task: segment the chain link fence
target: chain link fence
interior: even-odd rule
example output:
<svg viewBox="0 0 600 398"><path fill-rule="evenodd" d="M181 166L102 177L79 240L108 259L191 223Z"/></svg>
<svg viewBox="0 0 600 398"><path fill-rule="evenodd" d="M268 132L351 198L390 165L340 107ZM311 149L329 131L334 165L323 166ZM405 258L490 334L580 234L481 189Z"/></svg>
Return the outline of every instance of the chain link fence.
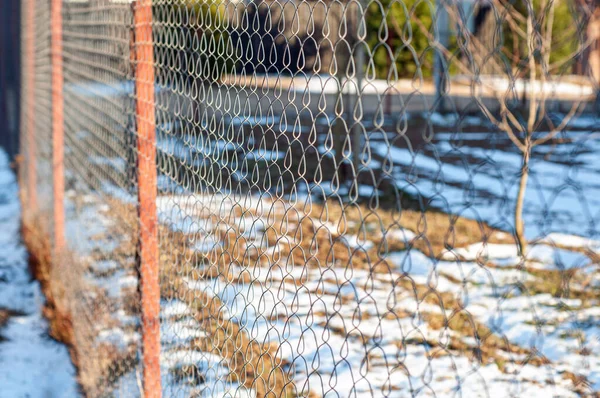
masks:
<svg viewBox="0 0 600 398"><path fill-rule="evenodd" d="M600 272L600 144L596 100L600 72L599 9L595 2L546 0L507 1L335 0L22 0L21 181L24 235L46 296L52 336L69 344L85 396L269 397L600 396Z"/></svg>

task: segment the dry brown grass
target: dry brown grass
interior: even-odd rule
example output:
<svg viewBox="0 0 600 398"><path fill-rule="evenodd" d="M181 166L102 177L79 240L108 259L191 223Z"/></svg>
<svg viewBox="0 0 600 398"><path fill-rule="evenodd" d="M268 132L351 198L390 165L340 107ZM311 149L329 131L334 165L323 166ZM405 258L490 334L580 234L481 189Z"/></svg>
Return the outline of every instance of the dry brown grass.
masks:
<svg viewBox="0 0 600 398"><path fill-rule="evenodd" d="M4 327L5 327L8 322L10 318L18 314L11 310L3 309L5 308L0 308L0 330ZM4 337L0 335L0 343L6 339Z"/></svg>
<svg viewBox="0 0 600 398"><path fill-rule="evenodd" d="M169 300L177 299L186 303L194 312L194 316L208 337L195 340L189 348L219 355L225 359L231 372L228 378L232 381L253 389L257 392L257 397L284 397L293 396L291 379L282 368L282 363L276 354L277 345L263 344L251 339L237 324L226 319L223 313L224 306L216 297L210 297L202 292L189 289L183 280L184 276L201 279L224 275L236 276L226 272L226 258L221 256L218 267L208 267L205 273L190 265L190 250L188 246L189 237L181 233L173 231L162 225L159 229L160 241L160 274L162 298ZM118 213L119 222L114 227L114 234L131 233L131 228L126 226L136 225L136 211L134 207L116 203L111 208L111 213ZM117 250L117 256L128 257L135 255L135 247L134 240L125 238Z"/></svg>
<svg viewBox="0 0 600 398"><path fill-rule="evenodd" d="M291 378L282 368L284 364L276 354L278 346L273 344L264 344L250 338L244 330L224 316L223 310L225 306L219 299L208 295L204 292L189 289L181 277L186 276L196 280L213 277L219 274L216 267L203 273L185 268L187 249L185 235L160 227L160 236L168 236L169 240L161 239L161 255L160 259L161 275L161 296L168 300L178 299L184 302L194 311L194 315L200 324L202 329L208 336L193 341L192 348L205 352L219 355L225 359L231 372L229 376L230 381L235 382L255 390L258 398L269 397L288 397L295 396ZM223 273L228 276L235 277L229 273Z"/></svg>
<svg viewBox="0 0 600 398"><path fill-rule="evenodd" d="M422 213L411 210L395 211L378 209L373 211L363 206L342 206L333 202L325 204L312 204L305 209L298 206L292 207L275 203L269 212L259 212L255 209L241 209L235 206L223 217L207 216L206 221L215 226L212 235L222 245L204 254L192 254L184 264L195 263L195 268L210 275L224 275L230 278L228 269L231 263L242 267L265 266L281 260L304 267L323 267L333 265L386 273L391 272L394 267L386 258L390 252L415 248L433 258L440 258L447 250L479 242L515 242L510 235L492 228L485 223L440 213ZM266 221L266 227L258 243L243 235L234 221L236 217L249 217L254 220L260 218ZM344 237L356 235L373 243L368 247L350 248ZM405 242L398 234L402 229L407 229L417 234L414 239ZM277 247L271 254L266 250ZM201 267L208 263L210 267Z"/></svg>
<svg viewBox="0 0 600 398"><path fill-rule="evenodd" d="M122 290L117 303L106 295L105 291L92 285L87 284L79 290L84 293L78 301L79 305L75 311L79 314L77 319L86 319L77 328L79 332L78 344L82 351L86 351L86 356L80 370L80 382L89 396L99 396L110 395L113 383L121 376L133 370L138 363L137 354L137 344L131 344L123 349L117 349L114 345L107 343L97 343L97 336L98 330L107 330L114 327L123 328L112 316L113 311L120 307L128 315L138 315L140 308L138 291L134 289ZM94 250L91 254L90 262L106 261L110 260L119 264L119 269L134 272L136 248L134 239L136 235L137 227L135 213L131 212L129 207L116 200L109 202L109 207L102 210L99 217L113 221L101 233L91 238L101 247L115 241L119 243L108 253L101 250ZM89 263L79 265L80 272L90 270ZM95 276L102 278L102 274Z"/></svg>
<svg viewBox="0 0 600 398"><path fill-rule="evenodd" d="M416 248L432 258L439 258L447 250L460 247L479 242L515 242L503 232L493 228L481 221L472 220L457 216L434 211L422 212L410 209L397 210L375 209L370 209L363 205L348 205L343 207L331 201L325 205L313 205L309 215L311 219L319 219L327 215L329 219L337 221L338 230L353 234L363 231L369 239L375 243L376 248L381 248L383 252L406 249L406 243L391 236L388 232L402 228L413 231L417 236L410 242L410 246Z"/></svg>
<svg viewBox="0 0 600 398"><path fill-rule="evenodd" d="M31 215L23 219L22 232L24 241L29 252L29 262L32 275L38 280L46 300L43 312L49 323L49 334L55 339L67 345L73 362L77 370L77 380L84 394L91 397L102 396L110 391L111 382L135 365L137 352L134 346L124 351L119 351L109 344L96 344L95 339L99 329L115 326L110 314L112 304L101 289L87 283L84 279L84 274L88 264L74 253L65 252L52 254L49 236L37 221L44 217ZM111 229L105 237L98 236L97 240L114 238L120 231Z"/></svg>
<svg viewBox="0 0 600 398"><path fill-rule="evenodd" d="M495 363L501 371L506 371L505 365L509 362L507 358L511 358L510 363L518 366L529 365L541 367L552 363L549 359L536 350L528 349L512 343L504 336L500 336L492 331L489 327L476 320L461 304L452 294L436 292L428 287L405 283L405 287L414 289L418 302L422 301L444 309L441 313L424 312L421 317L435 330L448 329L455 333L445 345L435 341L426 342L433 347L430 355L435 356L455 354L465 355L472 360L482 364ZM562 372L563 378L572 380L576 391L583 392L590 382L582 375L576 376L567 372ZM473 337L477 343L474 347L469 345L461 337Z"/></svg>
<svg viewBox="0 0 600 398"><path fill-rule="evenodd" d="M523 282L522 288L527 295L531 296L539 294L549 294L554 297L566 299L577 299L581 300L582 306L587 307L591 305L597 305L598 300L600 300L600 293L599 289L591 288L587 286L593 273L586 273L584 269L572 268L574 269L561 270L527 269L527 272L536 279Z"/></svg>
<svg viewBox="0 0 600 398"><path fill-rule="evenodd" d="M71 357L74 364L78 363L77 349L74 345L74 333L73 328L72 315L69 310L65 294L67 290L60 278L55 277L59 273L52 267L52 258L50 240L48 234L44 232L42 227L33 225L24 218L22 226L22 236L29 253L29 265L32 276L39 281L42 291L46 299L45 304L43 309L43 313L49 323L49 334L55 339L63 343L68 346Z"/></svg>
<svg viewBox="0 0 600 398"><path fill-rule="evenodd" d="M0 308L0 328L4 327L8 321L8 319L12 316L11 311L4 309Z"/></svg>
<svg viewBox="0 0 600 398"><path fill-rule="evenodd" d="M278 344L261 343L248 337L246 332L235 323L223 318L222 310L223 305L217 298L208 296L202 292L194 292L193 297L187 287L180 287L177 297L185 297L185 302L189 305L207 336L193 341L192 348L205 352L218 354L226 359L230 371L229 380L255 390L258 397L286 397L295 396L293 392L294 387L290 376L281 367L286 364L276 355Z"/></svg>
<svg viewBox="0 0 600 398"><path fill-rule="evenodd" d="M415 301L425 303L440 308L440 313L425 312L421 314L423 320L427 322L435 330L449 329L461 336L474 338L479 344L475 347L470 346L456 336L452 336L448 344L443 345L439 342L428 342L433 346L432 355L446 355L451 351L459 352L470 357L473 361L477 361L484 364L491 362L501 363L506 359L503 353L526 354L532 354L526 349L511 343L506 339L496 335L493 331L470 315L464 308L454 294L445 292L439 292L427 286L417 284L406 277L398 281L405 290L413 292ZM532 356L524 362L539 365L544 361Z"/></svg>
<svg viewBox="0 0 600 398"><path fill-rule="evenodd" d="M387 253L414 247L432 257L439 258L448 250L479 242L501 243L514 242L509 234L494 229L483 223L441 213L422 213L409 210L398 213L382 210L370 210L360 206L343 208L330 202L327 206L316 204L306 211L295 208L280 209L263 216L268 220L262 244L258 245L245 237L232 224L222 229L223 219L210 219L216 229L212 233L223 243L205 254L191 253L188 243L190 237L178 232L162 230L164 246L160 253L175 253L175 257L163 264L163 280L170 283L163 295L173 294L196 309L197 317L205 330L211 331L208 338L196 340L195 345L205 351L214 350L216 343L221 354L233 363L246 364L250 361L252 370L258 366L250 358L262 358L267 354L269 359L267 366L276 366L268 374L279 373L278 368L285 364L275 359L276 346L258 344L246 341L246 336L238 326L222 319L219 310L223 305L217 298L207 296L202 292L190 292L179 279L182 274L196 280L220 277L231 282L249 283L252 279L249 272L233 275L229 265L236 264L242 269L251 269L256 266L271 266L279 259L290 259L298 266L348 266L390 274L397 269L384 258ZM520 354L526 356L519 362L539 366L548 363L547 359L522 347L511 343L471 317L452 294L440 292L416 283L406 274L395 282L405 290L414 292L416 301L440 306L449 315L424 313L423 318L434 329L448 328L461 336L475 338L478 343L476 347L469 346L461 339L453 336L444 347L438 342L428 342L435 348L430 355L444 355L460 353L482 363L495 362L502 371L508 354ZM364 230L367 237L375 246L367 250L351 250L340 237L360 233ZM256 388L256 374L247 372L247 366L233 365L231 369L243 384ZM408 243L391 236L390 230L409 229L418 236ZM250 215L254 218L260 216L253 210L234 209L230 214L232 218ZM282 371L278 390L292 381ZM266 248L281 245L279 254L267 254ZM411 313L389 313L384 316L394 318L411 316ZM265 396L266 387L258 388L260 396ZM334 231L318 220L335 225ZM245 350L247 357L238 357ZM303 280L294 280L299 285ZM341 328L337 333L346 333Z"/></svg>

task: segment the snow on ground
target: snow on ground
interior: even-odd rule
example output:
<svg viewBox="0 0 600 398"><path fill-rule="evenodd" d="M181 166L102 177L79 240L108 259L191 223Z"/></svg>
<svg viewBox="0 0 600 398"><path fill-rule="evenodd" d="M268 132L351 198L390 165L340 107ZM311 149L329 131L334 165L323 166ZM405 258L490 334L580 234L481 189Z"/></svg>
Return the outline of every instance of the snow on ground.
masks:
<svg viewBox="0 0 600 398"><path fill-rule="evenodd" d="M18 199L18 189L14 174L10 169L7 155L0 148L0 311L7 310L14 312L4 327L0 326L0 397L13 398L27 397L31 398L66 397L77 397L76 374L66 347L50 338L47 333L48 324L42 315L43 297L38 283L31 280L28 270L27 253L19 238L20 222L20 207Z"/></svg>
<svg viewBox="0 0 600 398"><path fill-rule="evenodd" d="M292 204L251 195L190 193L164 174L159 177L163 194L158 201L160 223L187 236L186 260L230 250L229 243L217 239L224 231L234 233L244 242L238 255L246 265L228 264L229 273L197 277L181 268L188 291L218 297L224 305L221 312L255 341L279 345L279 354L298 389L321 396L351 395L424 396L578 396L572 376L585 378L587 391L600 391L600 341L598 297L588 293L600 286L595 257L600 247L596 222L600 218L599 141L586 132L568 132L568 145L538 147L533 157L525 211L528 235L533 241L526 258L521 260L514 244L478 243L448 251L439 261L414 248L381 254L392 267L391 273L376 273L334 262L308 267L283 254L282 246L295 244L294 230L271 246L266 230L273 225L273 214L287 213ZM387 141L394 131L370 131L367 145L371 169L385 167L400 190L427 196L438 208L509 230L521 158L504 136L487 132L461 133L439 131L431 142L421 149ZM166 395L230 396L235 393L250 396L256 393L227 379L227 359L188 347L193 340L206 337L191 308L179 300L162 302L163 383ZM209 157L222 169L234 169L223 154L230 150L245 159L245 149L224 140L168 136L159 139L159 152L187 167L203 165ZM456 316L452 301L460 301L469 320L492 331L493 336L513 347L495 347L484 363L474 359L474 352L491 349L474 330L455 330L436 323L435 318ZM91 283L118 302L121 288L136 284L130 272L106 262L91 263ZM322 231L344 243L352 253L377 249L369 234L341 234L337 220L312 220L315 231ZM138 341L125 332L132 316L117 306L113 316L121 325L103 331L104 341L119 347ZM335 198L347 194L348 188L308 182L297 188L304 199L319 190ZM268 148L249 157L272 166L282 162L290 154ZM560 294L544 286L553 272L565 272L555 287L576 288L584 298ZM277 117L234 119L235 123L291 129ZM402 280L444 296L446 306L426 301ZM135 391L139 376L134 369L118 381L117 391ZM405 243L416 239L420 233L400 227L389 233ZM457 120L435 114L429 122L447 127ZM589 284L568 281L566 274L587 273ZM359 185L360 196L367 197L381 193L373 186ZM318 137L319 159L333 155L323 144L326 137ZM189 373L189 366L202 370L202 382ZM254 252L262 261L245 261ZM235 171L230 178L250 178ZM470 118L467 124L476 129L478 121ZM251 277L232 279L243 274ZM107 253L115 248L108 244Z"/></svg>
<svg viewBox="0 0 600 398"><path fill-rule="evenodd" d="M452 396L458 391L470 397L487 396L493 391L504 391L500 396L577 396L573 382L565 374L585 376L592 390L598 390L600 380L598 372L600 353L597 303L556 297L549 294L529 294L518 289L521 283L540 281L529 269L570 269L591 262L581 251L597 245L589 239L565 234L549 235L534 245L523 267L513 244L476 244L448 252L442 261L434 260L415 249L387 253L386 259L393 267L393 272L380 274L332 265L325 268L311 268L295 265L281 255L280 247L265 247L265 231L274 222L254 213L258 208L271 209L275 215L289 212L291 205L249 195L162 195L158 201L160 221L178 232L192 233L187 244L190 250L206 255L222 249L224 242L215 241L219 230L239 231L247 240L247 252L255 250L268 257L268 261L247 267L229 266L229 275L251 274L252 278L231 280L224 274L200 279L181 273L190 292L200 292L219 298L224 305L222 313L256 341L276 343L299 391L311 391L319 396L386 395L393 397L418 396ZM165 396L256 396L255 392L230 381L227 360L221 356L189 348L192 341L206 337L191 308L180 300L164 300L161 305L162 376ZM403 274L420 286L431 286L439 293L460 297L471 318L522 349L536 352L550 362L544 365L521 362L526 355L499 349L495 361L481 363L473 359L471 352L481 344L474 333L463 333L430 324L427 320L430 314L451 316L451 309L417 299L413 290L399 284ZM122 268L105 259L91 264L88 278L118 304L123 290L135 286L135 279ZM98 331L98 342L120 349L139 344L139 335L130 328L138 322L137 317L116 306L113 316L118 325ZM314 220L317 229L327 231L353 250L374 248L370 236L340 235L335 222ZM119 379L114 388L116 395L139 396L139 371L136 367ZM434 354L436 347L458 342L471 349L451 349L444 355ZM414 231L400 229L393 232L407 242L417 237ZM97 225L110 225L108 213L101 218L97 210L82 213L96 215ZM237 206L251 210L232 216L231 209ZM90 197L85 206L91 209L97 206ZM481 261L497 265L482 268ZM107 254L115 249L115 243L106 249ZM561 248L553 246L559 240Z"/></svg>
<svg viewBox="0 0 600 398"><path fill-rule="evenodd" d="M579 95L583 97L587 96L594 95L595 91L594 87L590 84L582 80L577 83L573 82L557 80L543 81L536 80L532 83L527 79L518 79L501 76L490 75L486 76L481 76L475 81L469 76L458 76L453 79L458 83L479 88L484 87L492 90L501 96L509 93L520 96L534 89L536 93L543 93L550 98L559 98L565 95Z"/></svg>
<svg viewBox="0 0 600 398"><path fill-rule="evenodd" d="M190 234L191 247L205 254L222 247L213 243L218 229L249 230L246 252L258 251L258 257L267 257L267 261L228 267L230 276L251 275L250 280L242 278L233 281L223 274L210 278L185 277L188 289L217 297L224 304L223 313L257 341L268 341L279 345L278 352L288 366L298 390L311 391L318 396L382 395L385 390L389 396L452 396L457 390L470 397L487 396L493 391L504 391L499 396L576 396L574 383L563 375L568 373L586 377L592 390L597 390L600 349L597 302L563 298L544 293L532 294L518 289L525 282L542 283L532 272L536 270L566 270L593 263L580 250L591 243L588 239L565 235L550 235L543 242L560 239L568 250L541 243L533 246L525 262L519 260L515 244L476 244L446 253L443 261L432 259L416 249L388 253L383 257L394 266L394 272L382 274L330 264L322 268L311 268L282 256L280 246L287 240L281 239L277 246L264 247L266 231L275 221L242 210L243 216L232 217L229 209L244 202L244 209L270 208L274 215L291 206L248 196L168 195L158 199L161 220L180 232L202 230L202 235ZM461 333L447 328L434 327L426 321L428 314L452 316L452 309L419 300L412 289L399 285L403 274L419 285L433 287L438 294L450 294L461 299L470 317L514 345L548 359L547 365L520 362L528 355L499 349L493 362L479 363L470 356L479 343L474 332ZM451 350L451 355L431 355L437 345L444 345L456 338L472 350ZM314 220L317 229L325 229L333 236L337 235L336 223ZM350 248L357 249L357 237L341 235L340 239ZM209 213L219 219L218 225L202 216ZM367 238L359 246L368 249L375 245ZM415 238L414 232L402 230L403 237ZM484 267L479 264L483 259L491 265ZM183 219L187 227L180 229Z"/></svg>
<svg viewBox="0 0 600 398"><path fill-rule="evenodd" d="M229 317L259 341L282 342L281 355L290 365L298 388L306 387L318 395L381 392L390 387L389 396L404 396L410 391L423 395L451 396L459 390L467 396L513 396L538 395L575 396L575 385L565 374L585 376L591 390L597 391L600 384L596 357L600 357L597 301L566 298L542 292L533 294L519 287L545 283L535 272L573 271L590 273L592 286L598 285L597 266L589 255L599 251L598 231L595 223L600 215L600 187L597 183L599 142L585 132L564 133L571 142L557 146L545 145L535 149L525 210L528 237L535 239L524 261L518 255L516 245L479 243L446 253L442 262L432 259L417 250L387 253L387 260L396 265L396 272L386 278L331 265L322 269L282 266L288 259L280 257L278 246L264 247L267 218L247 215L228 220L222 213L240 204L243 209L265 210L270 206L252 196L165 195L159 199L161 221L180 232L200 231L191 238L192 248L203 255L223 247L216 239L214 220L201 216L216 215L222 228L249 232L246 250L264 252L270 268L257 264L250 269L231 269L236 276L247 270L252 276L252 282L233 282L223 276L203 280L187 279L188 287L220 298ZM407 148L378 139L377 132L369 132L369 165L376 169L385 163L400 189L432 198L432 203L445 211L480 220L510 230L521 159L503 134L485 132L453 133L440 131L426 149ZM421 317L428 313L451 315L451 311L416 299L410 290L401 293L393 282L403 274L422 285L460 298L471 317L502 338L549 361L548 365L521 364L526 355L505 351L498 352L497 363L476 363L467 352L453 351L451 356L430 357L429 352L450 335L475 348L478 343L475 334L461 336L447 329L433 330ZM191 141L175 150L162 146L163 151L184 161L204 159L199 153L214 155L229 144L224 141L217 144L203 143L200 149ZM304 196L323 190L323 196L344 196L348 187L332 188L326 183L305 185ZM368 236L344 235L339 238L352 250L373 248ZM335 223L313 220L317 229L329 230L332 237L339 235ZM459 121L434 114L430 123L447 127ZM395 232L403 242L412 240L417 233L405 229ZM274 120L244 120L245 124L267 126L278 124ZM471 117L460 122L474 128L486 124ZM383 316L397 309L409 313L404 318ZM320 145L319 156L332 156L332 150ZM264 159L267 164L276 164L280 155ZM362 196L372 196L380 192L370 187ZM244 148L235 148L243 158Z"/></svg>
<svg viewBox="0 0 600 398"><path fill-rule="evenodd" d="M513 209L518 187L522 157L505 133L495 131L481 116L450 114L401 114L400 128L393 120L376 121L367 115L361 123L364 131L360 144L362 152L361 179L355 188L359 197L365 200L382 194L379 184L384 180L395 185L399 191L429 198L429 205L446 212L484 221L503 230L512 230ZM225 116L220 121L228 132L233 126L237 132L241 123L252 132L243 137L231 138L220 132L205 134L190 130L189 126L175 128L171 122L159 128L158 149L165 158L176 160L183 170L193 169L202 174L203 167L218 168L233 183L255 186L254 181L270 180L273 191L281 181L286 194L300 196L310 195L345 200L351 191L347 183L332 181L331 170L325 169L336 155L332 126L335 120L324 114L313 120L294 119L285 115L235 117ZM560 133L561 143L548 142L534 148L530 168L530 175L525 204L526 234L531 239L539 239L553 232L581 236L600 241L600 227L596 224L600 216L600 184L597 176L600 171L600 141L598 133L592 131L598 123L595 115L582 115L572 119L568 125L577 130ZM309 179L285 180L296 172L294 165L280 182L274 179L283 171L291 167L288 163L307 154L309 173L322 178L317 182ZM202 175L183 183L187 189L202 189ZM163 174L161 187L172 192L177 185ZM309 134L296 134L299 127L312 127ZM280 141L268 143L264 137L277 136ZM430 127L435 127L435 134L428 138ZM560 120L564 115L551 114L553 118ZM542 138L545 133L540 131L535 138ZM408 131L403 132L404 123L408 123ZM327 165L317 172L318 164Z"/></svg>
<svg viewBox="0 0 600 398"><path fill-rule="evenodd" d="M504 133L491 132L479 133L456 133L447 125L448 132L438 132L431 143L417 149L395 147L389 148L386 143L375 139L370 143L371 150L394 165L393 175L402 190L432 198L433 204L448 212L486 221L491 224L507 230L512 229L512 212L519 182L518 178L522 161L521 157ZM527 236L531 239L543 237L553 232L572 235L581 235L594 239L600 238L600 232L597 222L600 218L600 181L597 176L600 172L600 140L588 131L568 131L559 137L570 141L556 145L548 144L535 148L530 165L530 174L524 212Z"/></svg>
<svg viewBox="0 0 600 398"><path fill-rule="evenodd" d="M551 244L538 243L528 248L525 258L529 265L538 268L561 270L577 268L582 268L592 263L589 257L583 253L571 250L559 248ZM444 254L445 258L453 259L457 257L461 258L466 261L487 260L503 260L500 262L497 261L497 265L517 265L523 262L519 255L517 247L513 244L507 244L477 243L464 248L459 248ZM570 249L583 249L587 246L581 245L575 245ZM571 236L574 243L578 240L584 241L582 237ZM551 237L547 237L542 241L550 243L555 241Z"/></svg>
<svg viewBox="0 0 600 398"><path fill-rule="evenodd" d="M106 371L110 374L125 373L112 384L103 385L104 392L117 396L140 397L141 368L139 363L123 363L120 358L130 352L136 353L137 357L141 357L140 315L125 305L133 300L138 286L138 276L134 269L134 252L127 248L131 235L125 230L114 229L123 225L119 219L115 219L111 209L102 201L102 197L93 194L77 195L75 191L68 191L66 205L67 218L66 229L70 249L76 253L89 268L84 274L84 289L91 300L79 316L86 317L94 311L93 328L95 334L91 337L97 350L103 349L101 355L111 355L114 361ZM162 345L161 368L163 396L230 397L235 392L237 397L256 396L238 384L222 380L230 372L224 359L214 354L190 349L191 340L206 336L188 305L180 301L162 301L161 306L161 341ZM194 367L200 370L196 376L184 373ZM116 194L112 196L124 197L123 192ZM125 197L127 204L130 198ZM107 363L107 358L101 360Z"/></svg>
<svg viewBox="0 0 600 398"><path fill-rule="evenodd" d="M238 384L227 381L227 376L230 372L224 359L218 355L191 349L190 344L193 339L202 338L206 335L195 318L191 309L182 301L161 301L161 380L164 396L217 398L222 397L237 397L244 398L257 396L251 390L243 387ZM112 391L115 396L141 397L139 385L140 381L139 368L126 373L118 379ZM127 337L122 335L114 344L118 347Z"/></svg>

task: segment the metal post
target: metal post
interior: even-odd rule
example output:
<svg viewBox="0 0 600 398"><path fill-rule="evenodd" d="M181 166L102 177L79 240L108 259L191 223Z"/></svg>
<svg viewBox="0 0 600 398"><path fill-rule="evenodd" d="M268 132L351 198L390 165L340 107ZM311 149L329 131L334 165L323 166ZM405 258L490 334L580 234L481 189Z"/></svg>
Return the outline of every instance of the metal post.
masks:
<svg viewBox="0 0 600 398"><path fill-rule="evenodd" d="M437 108L443 110L444 106L444 96L447 90L447 72L445 58L441 50L443 48L448 48L450 31L449 33L449 21L448 12L444 1L438 0L436 3L436 21L435 36L437 43L441 48L436 49L435 53L434 70L435 93L436 97Z"/></svg>
<svg viewBox="0 0 600 398"><path fill-rule="evenodd" d="M37 173L36 162L35 117L35 38L34 34L35 18L35 0L27 0L25 4L25 15L26 33L24 55L25 70L24 75L26 83L26 110L25 114L27 118L25 122L26 134L27 162L27 177L26 196L28 210L29 214L37 212Z"/></svg>
<svg viewBox="0 0 600 398"><path fill-rule="evenodd" d="M51 52L52 56L51 60L52 74L52 97L53 113L52 126L53 156L52 164L53 166L53 193L54 247L55 253L60 253L65 245L64 226L64 109L63 86L64 82L63 71L62 14L62 0L52 0L51 7Z"/></svg>
<svg viewBox="0 0 600 398"><path fill-rule="evenodd" d="M155 79L152 28L152 0L138 0L134 6L134 33L136 116L138 158L137 173L138 189L140 278L142 307L142 330L144 395L147 398L161 397L160 357L160 295L158 265L158 234L156 200L157 188L155 113L154 83Z"/></svg>
<svg viewBox="0 0 600 398"><path fill-rule="evenodd" d="M353 146L353 156L355 171L355 177L357 177L359 168L361 164L360 156L362 151L362 130L356 123L355 117L356 111L355 107L360 106L361 110L360 114L362 119L362 111L363 89L365 52L363 38L360 36L366 33L365 19L364 18L362 4L359 0L356 5L355 18L355 30L354 34L356 39L353 43L355 47L355 59L356 93L356 98L354 102L354 109L350 110L353 112L350 119L355 123L353 127L352 148Z"/></svg>

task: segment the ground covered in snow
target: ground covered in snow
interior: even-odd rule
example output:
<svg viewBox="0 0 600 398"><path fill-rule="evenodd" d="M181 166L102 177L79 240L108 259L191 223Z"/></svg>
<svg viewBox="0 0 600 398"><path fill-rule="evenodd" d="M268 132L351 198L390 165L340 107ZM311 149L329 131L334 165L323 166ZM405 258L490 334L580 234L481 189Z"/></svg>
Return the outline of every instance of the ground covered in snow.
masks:
<svg viewBox="0 0 600 398"><path fill-rule="evenodd" d="M50 338L47 332L48 325L42 314L44 299L38 283L32 280L28 270L28 255L20 239L20 207L18 197L18 189L14 175L10 168L7 155L0 148L0 397L13 398L77 397L77 390L75 370L66 347Z"/></svg>
<svg viewBox="0 0 600 398"><path fill-rule="evenodd" d="M331 203L326 217L321 207L315 204L310 214L286 203L250 198L170 196L160 202L164 220L177 230L185 220L203 233L188 235L186 240L196 256L190 267L177 269L189 290L217 299L224 317L258 340L277 345L276 355L283 359L282 366L295 384L295 394L378 396L450 396L459 391L468 396L486 396L492 391L504 391L507 396L575 396L599 390L600 329L598 325L598 242L573 236L554 234L532 246L526 259L518 257L514 243L475 243L453 250L441 250L437 256L426 255L417 248L419 239L433 242L435 231L421 232L392 225L383 210L370 219L348 209L342 216ZM217 214L215 218L203 218L200 214ZM502 241L501 232L490 236ZM381 253L381 247L386 245L389 251ZM230 211L240 205L239 213Z"/></svg>
<svg viewBox="0 0 600 398"><path fill-rule="evenodd" d="M264 397L270 390L280 396L453 396L459 391L466 396L582 396L600 390L600 352L598 255L600 242L578 236L554 233L532 244L526 259L521 259L506 233L484 228L485 239L475 234L450 251L438 243L437 233L448 230L447 215L427 219L431 229L419 231L419 214L406 212L399 220L381 209L374 218L365 208L343 210L330 202L325 216L323 205L312 204L310 210L290 203L235 195L168 195L159 198L161 249L161 324L163 392L165 396ZM80 198L82 212L97 220L86 281L94 290L94 300L104 303L109 316L96 318L95 348L113 353L115 361L109 371L120 374L110 389L120 395L139 396L139 364L120 359L139 350L138 313L128 304L137 282L135 273L114 257L116 252L132 260L134 249L118 225L136 212L130 205L100 206L92 195ZM457 229L477 228L477 223L463 219L455 224Z"/></svg>
<svg viewBox="0 0 600 398"><path fill-rule="evenodd" d="M600 391L600 272L600 238L596 224L600 215L599 142L587 129L593 128L595 118L575 118L574 129L534 150L525 213L530 248L521 258L510 232L521 158L510 142L479 118L435 115L408 115L396 124L364 120L365 131L360 164L354 178L337 183L332 170L340 146L332 141L333 120L323 116L310 125L272 115L219 120L230 127L204 132L170 123L159 126L159 185L162 375L164 396L240 397L293 396L483 397L488 396L590 396ZM105 390L128 396L139 396L140 370L139 310L136 306L135 237L135 198L117 177L112 185L100 180L100 193L76 187L67 193L68 225L70 246L84 261L81 290L85 295L82 318L93 313L93 326L87 336L89 354L105 358L97 372ZM122 158L92 155L89 160L107 176L126 176L128 165ZM400 204L401 194L419 202L421 209ZM239 136L225 136L235 129ZM412 129L402 130L408 121Z"/></svg>

